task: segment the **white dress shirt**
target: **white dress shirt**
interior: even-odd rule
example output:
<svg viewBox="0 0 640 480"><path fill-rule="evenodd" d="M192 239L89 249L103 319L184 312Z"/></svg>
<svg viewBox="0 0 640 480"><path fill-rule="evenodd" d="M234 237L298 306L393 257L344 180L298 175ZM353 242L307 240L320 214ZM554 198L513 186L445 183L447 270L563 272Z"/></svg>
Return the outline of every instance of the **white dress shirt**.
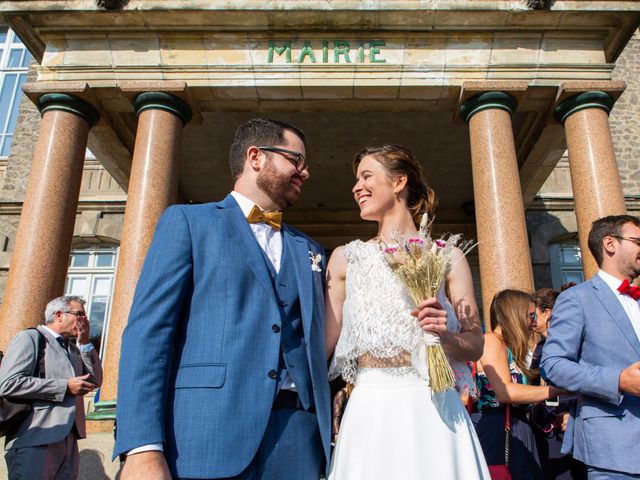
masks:
<svg viewBox="0 0 640 480"><path fill-rule="evenodd" d="M282 255L282 235L280 230L276 229L265 223L260 222L249 224L258 243L267 256L270 260L276 272L279 272ZM232 191L231 194L239 205L245 217L249 217L248 216L255 204L254 202L236 191Z"/></svg>
<svg viewBox="0 0 640 480"><path fill-rule="evenodd" d="M89 352L94 349L94 347L92 343L85 344L81 344L77 341L77 346L81 352ZM46 326L46 324L42 326L57 340L58 337L62 337L61 335L50 328Z"/></svg>
<svg viewBox="0 0 640 480"><path fill-rule="evenodd" d="M640 340L640 304L630 296L625 294L621 294L618 290L618 288L622 282L621 280L601 270L597 273L603 281L609 286L614 293L624 309L628 317L639 340Z"/></svg>

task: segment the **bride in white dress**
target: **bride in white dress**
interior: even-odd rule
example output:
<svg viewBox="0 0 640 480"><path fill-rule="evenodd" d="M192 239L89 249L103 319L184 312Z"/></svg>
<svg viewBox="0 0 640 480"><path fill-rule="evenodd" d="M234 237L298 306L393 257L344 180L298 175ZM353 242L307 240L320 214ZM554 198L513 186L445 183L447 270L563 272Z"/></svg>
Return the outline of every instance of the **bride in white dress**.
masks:
<svg viewBox="0 0 640 480"><path fill-rule="evenodd" d="M438 297L425 300L416 309L405 289L386 263L380 245L392 245L394 236L416 234L416 223L426 211L432 219L436 196L424 181L420 164L406 148L394 145L366 148L354 159L357 181L353 191L362 219L378 222L378 236L366 242L356 240L336 249L330 259L327 271L328 287L326 305L326 340L327 356L333 355L329 378L341 377L355 386L346 407L332 459L329 480L448 479L490 479L488 469L471 421L455 390L434 394L413 364L416 350L422 347L422 330L437 333L448 356L459 361L476 360L482 355L483 341L469 266L461 252Z"/></svg>

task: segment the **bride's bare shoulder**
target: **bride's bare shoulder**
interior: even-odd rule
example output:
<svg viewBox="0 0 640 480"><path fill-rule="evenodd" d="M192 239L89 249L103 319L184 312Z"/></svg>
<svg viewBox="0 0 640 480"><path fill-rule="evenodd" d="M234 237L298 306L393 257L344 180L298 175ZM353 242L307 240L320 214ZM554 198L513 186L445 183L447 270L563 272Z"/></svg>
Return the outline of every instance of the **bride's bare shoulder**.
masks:
<svg viewBox="0 0 640 480"><path fill-rule="evenodd" d="M347 263L347 259L345 255L345 245L342 245L335 248L331 254L328 265L328 271L335 275L342 277L346 274Z"/></svg>
<svg viewBox="0 0 640 480"><path fill-rule="evenodd" d="M330 259L332 259L335 257L340 257L344 258L345 256L345 251L346 245L341 245L337 247L332 251Z"/></svg>

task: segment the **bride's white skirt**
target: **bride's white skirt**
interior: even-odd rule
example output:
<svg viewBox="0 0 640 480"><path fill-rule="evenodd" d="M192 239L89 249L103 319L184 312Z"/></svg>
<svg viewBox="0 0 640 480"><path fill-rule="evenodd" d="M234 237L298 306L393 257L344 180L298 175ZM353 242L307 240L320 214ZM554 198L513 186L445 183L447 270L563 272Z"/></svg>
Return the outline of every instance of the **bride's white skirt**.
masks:
<svg viewBox="0 0 640 480"><path fill-rule="evenodd" d="M355 387L348 402L342 421L336 447L333 454L329 480L388 480L392 479L415 480L435 479L439 480L452 479L470 480L491 479L472 423L456 392L452 390L439 394L432 395L427 383L410 368L359 370Z"/></svg>

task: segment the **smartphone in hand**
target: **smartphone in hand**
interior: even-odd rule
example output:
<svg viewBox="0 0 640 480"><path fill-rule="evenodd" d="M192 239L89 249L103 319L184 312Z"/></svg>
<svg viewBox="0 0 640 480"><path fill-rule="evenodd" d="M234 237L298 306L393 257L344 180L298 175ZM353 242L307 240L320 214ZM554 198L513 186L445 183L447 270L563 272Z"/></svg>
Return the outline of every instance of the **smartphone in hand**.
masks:
<svg viewBox="0 0 640 480"><path fill-rule="evenodd" d="M556 396L556 397L546 400L545 399L545 404L550 407L555 407L559 406L560 402L559 401L559 396Z"/></svg>

